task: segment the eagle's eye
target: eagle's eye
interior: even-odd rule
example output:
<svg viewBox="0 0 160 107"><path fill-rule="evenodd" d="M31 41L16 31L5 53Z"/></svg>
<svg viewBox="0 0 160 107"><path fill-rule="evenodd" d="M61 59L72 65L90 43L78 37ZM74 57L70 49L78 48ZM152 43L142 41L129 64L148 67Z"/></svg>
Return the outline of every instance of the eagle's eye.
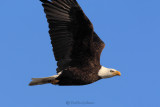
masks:
<svg viewBox="0 0 160 107"><path fill-rule="evenodd" d="M110 70L110 72L114 72L114 70Z"/></svg>

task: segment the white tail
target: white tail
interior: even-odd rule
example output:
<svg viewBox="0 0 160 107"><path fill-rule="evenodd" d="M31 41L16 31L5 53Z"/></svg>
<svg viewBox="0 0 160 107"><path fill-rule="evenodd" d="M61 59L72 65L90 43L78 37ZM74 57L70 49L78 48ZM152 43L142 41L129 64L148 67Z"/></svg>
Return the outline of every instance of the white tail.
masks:
<svg viewBox="0 0 160 107"><path fill-rule="evenodd" d="M32 80L29 84L30 86L37 85L45 84L53 82L51 81L55 79L55 77L53 75L52 77L48 77L40 78L32 78Z"/></svg>
<svg viewBox="0 0 160 107"><path fill-rule="evenodd" d="M58 75L54 75L49 77L39 78L32 78L32 80L29 84L30 86L37 85L45 84L50 83L58 77L62 72L59 72Z"/></svg>

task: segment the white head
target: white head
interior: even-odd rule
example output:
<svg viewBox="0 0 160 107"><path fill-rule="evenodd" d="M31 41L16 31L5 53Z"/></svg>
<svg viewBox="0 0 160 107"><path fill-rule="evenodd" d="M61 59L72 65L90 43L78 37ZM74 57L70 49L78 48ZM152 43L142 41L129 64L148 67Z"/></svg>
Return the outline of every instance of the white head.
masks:
<svg viewBox="0 0 160 107"><path fill-rule="evenodd" d="M101 68L98 73L98 77L99 76L102 78L109 78L115 76L120 76L122 74L120 72L114 69L112 69L101 66Z"/></svg>

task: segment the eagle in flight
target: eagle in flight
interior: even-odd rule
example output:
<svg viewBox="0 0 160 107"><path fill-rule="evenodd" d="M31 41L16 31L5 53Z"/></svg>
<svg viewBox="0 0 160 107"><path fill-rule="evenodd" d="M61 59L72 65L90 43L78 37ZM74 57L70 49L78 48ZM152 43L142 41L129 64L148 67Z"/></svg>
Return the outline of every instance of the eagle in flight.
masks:
<svg viewBox="0 0 160 107"><path fill-rule="evenodd" d="M102 41L94 31L92 23L90 21L84 13L80 6L79 5L76 0L40 0L42 3L47 20L49 24L49 32L55 58L56 59L58 68L56 69L57 73L57 75L49 76L51 77L37 78L32 78L32 80L29 85L31 86L36 85L38 85L50 83L54 85L66 86L69 85L86 85L97 81L101 79L108 78L115 76L120 76L121 74L120 72L114 69L107 68L100 65L100 56L102 51L105 46L104 42Z"/></svg>

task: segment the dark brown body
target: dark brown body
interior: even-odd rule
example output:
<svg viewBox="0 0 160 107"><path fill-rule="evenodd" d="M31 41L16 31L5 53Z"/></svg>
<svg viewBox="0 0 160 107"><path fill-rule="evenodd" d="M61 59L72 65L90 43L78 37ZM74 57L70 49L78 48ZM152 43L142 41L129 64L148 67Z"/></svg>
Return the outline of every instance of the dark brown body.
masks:
<svg viewBox="0 0 160 107"><path fill-rule="evenodd" d="M61 85L84 85L89 84L95 82L101 78L98 76L98 72L101 66L87 67L88 66L81 68L75 67L71 67L66 70L63 71L61 75L56 79L60 81L56 84Z"/></svg>

